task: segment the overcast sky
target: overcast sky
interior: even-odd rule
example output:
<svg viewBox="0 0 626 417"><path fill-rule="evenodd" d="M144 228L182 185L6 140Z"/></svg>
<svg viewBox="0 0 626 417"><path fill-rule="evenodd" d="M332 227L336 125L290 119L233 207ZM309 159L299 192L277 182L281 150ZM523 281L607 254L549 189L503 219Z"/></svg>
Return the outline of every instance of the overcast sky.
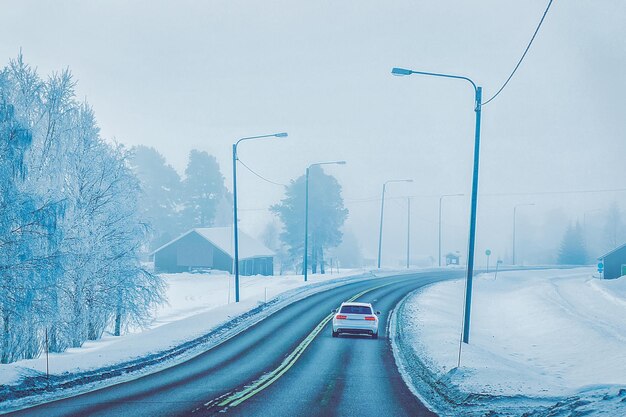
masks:
<svg viewBox="0 0 626 417"><path fill-rule="evenodd" d="M42 76L69 66L78 81L77 93L94 107L103 136L130 145L153 145L181 174L192 147L215 154L231 189L231 145L238 137L287 131L289 138L244 143L239 150L240 159L266 177L283 184L302 174L309 163L345 158L347 165L326 167L341 182L350 216L348 225L360 239L365 254L373 257L376 251L382 182L390 179L413 178L414 184L390 184L385 229L385 257L387 264L404 255L407 202L393 197L413 195L412 241L414 256L436 255L438 195L470 192L474 126L473 91L465 82L422 77L391 77L392 66L465 75L484 87L484 98L491 97L512 71L544 11L548 0L406 1L262 1L14 1L0 0L0 56L3 66L22 49L26 62L37 67ZM562 213L563 221L582 219L586 211L605 207L615 199L626 209L626 193L530 194L556 191L626 189L626 24L626 2L619 0L555 0L535 43L512 81L498 98L483 108L478 236L478 254L489 246L497 257L510 253L513 205L536 203L519 209L521 224L540 228L549 213ZM283 188L263 182L241 169L239 182L242 227L257 235L271 218L267 207L282 198ZM466 251L469 198L444 199L444 250Z"/></svg>

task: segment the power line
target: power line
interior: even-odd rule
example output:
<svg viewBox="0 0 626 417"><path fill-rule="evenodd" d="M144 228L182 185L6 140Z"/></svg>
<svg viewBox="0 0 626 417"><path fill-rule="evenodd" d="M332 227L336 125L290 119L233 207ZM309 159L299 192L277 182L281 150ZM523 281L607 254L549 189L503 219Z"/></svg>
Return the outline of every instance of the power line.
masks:
<svg viewBox="0 0 626 417"><path fill-rule="evenodd" d="M612 189L599 189L577 190L547 191L521 192L511 192L489 193L480 193L481 196L488 197L513 196L553 195L582 194L599 193L626 192L626 188L616 188ZM395 196L386 196L384 200L397 200L409 198L439 198L440 194L424 194L420 195L416 194L415 195ZM353 204L360 203L380 202L382 197L369 197L367 198L360 198L344 199L344 202Z"/></svg>
<svg viewBox="0 0 626 417"><path fill-rule="evenodd" d="M259 178L271 184L284 187L288 187L287 186L286 184L276 182L268 179L253 170L242 161L238 157L238 160L246 169Z"/></svg>
<svg viewBox="0 0 626 417"><path fill-rule="evenodd" d="M585 190L575 190L553 191L526 192L495 193L487 193L481 195L485 196L513 196L536 195L553 195L576 194L601 193L612 192L625 192L626 188L618 188L614 189L607 189Z"/></svg>
<svg viewBox="0 0 626 417"><path fill-rule="evenodd" d="M485 197L525 196L544 195L557 195L580 194L610 193L613 192L626 192L626 188L617 188L613 189L578 190L550 191L524 192L494 193L482 193L479 195ZM424 194L422 195L388 196L384 197L386 201L399 200L405 200L408 198L439 198L440 194L432 194L428 195ZM382 197L369 197L367 198L362 198L344 199L344 203L358 204L359 203L367 203L380 202ZM245 209L239 209L242 211L260 211L269 210L266 208L249 208ZM400 207L400 203L398 202L398 207Z"/></svg>
<svg viewBox="0 0 626 417"><path fill-rule="evenodd" d="M548 12L552 4L553 0L550 0L538 25L523 54L517 63L517 64L510 75L505 82L495 94L491 98L486 101L482 103L483 106L487 104L497 97L502 91L510 81L522 62L529 50Z"/></svg>

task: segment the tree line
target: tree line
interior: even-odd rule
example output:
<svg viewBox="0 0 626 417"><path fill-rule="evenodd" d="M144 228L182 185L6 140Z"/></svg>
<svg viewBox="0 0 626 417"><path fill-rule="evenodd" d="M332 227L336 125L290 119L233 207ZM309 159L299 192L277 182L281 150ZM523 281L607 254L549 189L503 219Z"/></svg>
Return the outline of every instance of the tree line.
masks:
<svg viewBox="0 0 626 417"><path fill-rule="evenodd" d="M194 227L232 226L232 195L227 189L216 158L203 151L191 150L183 179L156 149L139 145L135 149L131 164L142 185L141 207L144 217L150 221L151 229L150 252ZM341 195L341 186L333 176L325 174L321 167L315 166L310 170L309 187L309 265L312 273L325 273L326 254L342 242L342 228L348 214ZM264 243L275 252L280 271L289 270L301 272L303 255L305 199L305 176L302 175L285 186L285 197L279 202L271 206L270 210L278 219L280 223L270 222L263 233Z"/></svg>
<svg viewBox="0 0 626 417"><path fill-rule="evenodd" d="M118 336L127 327L146 325L154 306L162 301L164 285L161 279L142 268L139 257L146 238L147 226L140 216L139 203L140 185L129 164L130 152L122 146L105 142L100 136L93 111L87 103L78 101L75 96L75 82L68 69L43 79L19 56L0 71L0 363L38 356L46 346L53 353L80 346L86 341L100 338L106 330Z"/></svg>
<svg viewBox="0 0 626 417"><path fill-rule="evenodd" d="M597 257L626 243L626 227L622 221L620 208L617 202L613 200L605 210L592 210L587 213L596 214L596 220L588 224L584 220L582 225L580 221L569 224L562 238L558 253L557 263L567 265L584 265L595 262ZM602 220L604 223L602 226L598 220ZM589 230L597 227L598 230Z"/></svg>
<svg viewBox="0 0 626 417"><path fill-rule="evenodd" d="M178 173L155 148L141 145L133 148L130 165L140 182L142 190L140 197L140 214L150 224L148 251L154 250L192 228L200 227L225 226L232 224L232 195L227 189L216 158L204 151L191 150L183 179Z"/></svg>

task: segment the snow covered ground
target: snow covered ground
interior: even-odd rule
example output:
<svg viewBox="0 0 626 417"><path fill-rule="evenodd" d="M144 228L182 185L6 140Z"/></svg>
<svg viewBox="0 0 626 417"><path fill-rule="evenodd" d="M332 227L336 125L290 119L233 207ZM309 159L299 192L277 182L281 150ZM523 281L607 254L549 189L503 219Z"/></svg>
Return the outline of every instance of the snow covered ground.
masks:
<svg viewBox="0 0 626 417"><path fill-rule="evenodd" d="M626 416L626 277L615 280L602 280L593 277L593 270L588 267L569 270L552 270L500 272L495 280L493 273L480 275L474 280L471 322L470 345L462 345L461 366L457 368L458 363L465 282L461 280L443 282L425 288L411 295L400 310L401 336L395 347L398 359L398 348L404 349L404 358L419 357L425 370L418 370L405 362L406 373L418 373L446 397L466 400L477 394L484 398L515 398L521 404L528 400L530 407L563 412L555 415L570 415L574 412L590 412L594 415ZM504 402L509 415L519 415L510 406L513 401ZM479 416L486 411L483 407L476 412ZM495 401L491 407L501 413ZM561 401L558 407L545 405Z"/></svg>
<svg viewBox="0 0 626 417"><path fill-rule="evenodd" d="M281 303L289 302L332 283L337 279L349 277L356 279L367 277L362 270L343 270L338 273L319 275L310 275L306 284L301 275L289 275L268 277L262 276L240 276L240 303L234 304L234 278L227 274L195 274L187 273L163 275L168 287L167 292L168 303L157 310L152 324L146 329L140 329L120 337L106 336L100 340L86 343L80 348L70 349L62 353L50 353L49 358L49 367L51 376L57 376L69 373L78 373L105 367L139 358L180 345L208 333L222 324L269 301L280 299ZM46 374L46 357L43 355L37 359L23 360L9 364L0 364L0 386L16 384L25 377Z"/></svg>

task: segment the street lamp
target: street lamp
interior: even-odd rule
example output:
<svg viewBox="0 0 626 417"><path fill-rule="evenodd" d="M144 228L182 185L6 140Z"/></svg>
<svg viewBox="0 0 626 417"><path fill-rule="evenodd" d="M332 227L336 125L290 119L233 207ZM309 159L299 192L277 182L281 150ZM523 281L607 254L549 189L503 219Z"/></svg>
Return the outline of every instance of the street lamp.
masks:
<svg viewBox="0 0 626 417"><path fill-rule="evenodd" d="M413 182L413 179L401 179L399 180L390 180L386 181L383 185L382 192L381 213L380 220L379 239L378 252L378 261L377 263L379 270L381 266L382 241L383 229L384 205L386 186L388 183L401 182Z"/></svg>
<svg viewBox="0 0 626 417"><path fill-rule="evenodd" d="M475 93L475 134L474 155L472 185L471 199L470 222L468 253L467 274L463 334L463 342L469 343L469 336L471 305L473 269L474 261L474 255L477 201L478 197L478 185L479 163L481 111L482 101L482 87L478 86L468 77L446 74L416 71L402 68L392 68L391 74L398 76L406 76L414 74L465 80L471 84Z"/></svg>
<svg viewBox="0 0 626 417"><path fill-rule="evenodd" d="M532 203L525 203L523 204L519 204L514 206L513 219L513 237L512 264L516 266L516 211L518 207L527 206L533 206L536 204Z"/></svg>
<svg viewBox="0 0 626 417"><path fill-rule="evenodd" d="M234 242L234 262L235 284L235 302L239 302L239 264L238 241L238 220L237 199L236 162L238 160L237 153L237 147L240 142L248 140L257 139L277 137L280 138L289 136L286 132L272 134L240 138L237 142L233 144L232 149L233 175L233 208L234 216L233 220Z"/></svg>
<svg viewBox="0 0 626 417"><path fill-rule="evenodd" d="M465 194L444 194L446 195L441 195L439 198L439 220L438 235L439 233L438 245L439 263L439 267L441 267L441 263L442 255L441 251L442 231L442 201L444 197L449 197L462 196Z"/></svg>
<svg viewBox="0 0 626 417"><path fill-rule="evenodd" d="M338 165L345 165L346 161L333 161L314 163L308 166L306 170L305 190L305 228L304 251L303 269L304 281L306 282L308 278L308 228L309 206L309 179L310 169L314 166L335 164Z"/></svg>

